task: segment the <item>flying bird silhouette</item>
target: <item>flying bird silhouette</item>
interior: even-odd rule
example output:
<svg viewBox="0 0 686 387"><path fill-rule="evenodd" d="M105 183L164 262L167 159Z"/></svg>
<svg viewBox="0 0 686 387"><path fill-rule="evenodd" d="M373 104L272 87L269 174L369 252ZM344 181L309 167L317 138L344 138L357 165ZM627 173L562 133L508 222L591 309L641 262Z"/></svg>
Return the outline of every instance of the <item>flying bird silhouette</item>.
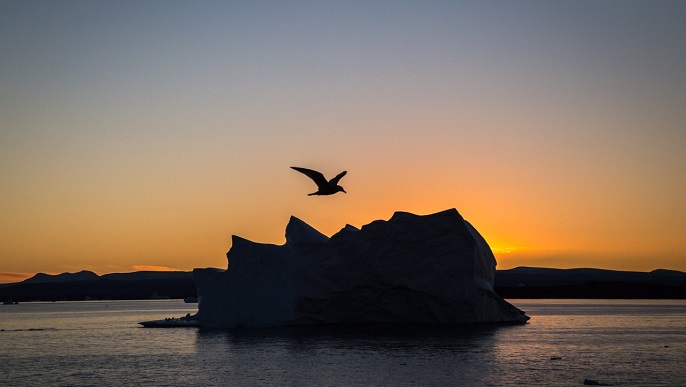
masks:
<svg viewBox="0 0 686 387"><path fill-rule="evenodd" d="M313 180L316 184L318 188L318 191L308 194L308 196L315 195L331 195L336 193L340 191L347 193L344 188L338 185L339 180L347 173L347 171L343 171L333 178L327 181L323 174L317 171L305 168L297 167L290 167L293 169L304 174Z"/></svg>

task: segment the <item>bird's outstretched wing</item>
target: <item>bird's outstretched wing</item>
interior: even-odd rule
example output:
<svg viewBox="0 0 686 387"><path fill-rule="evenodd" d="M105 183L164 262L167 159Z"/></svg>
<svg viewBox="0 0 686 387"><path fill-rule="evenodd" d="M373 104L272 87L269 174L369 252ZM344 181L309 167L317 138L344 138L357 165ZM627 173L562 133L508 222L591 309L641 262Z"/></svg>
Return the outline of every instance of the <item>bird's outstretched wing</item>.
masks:
<svg viewBox="0 0 686 387"><path fill-rule="evenodd" d="M315 182L318 187L325 187L329 185L323 174L317 171L305 168L297 167L290 167L293 169L304 174L310 178ZM343 177L339 175L340 177L337 176L337 178Z"/></svg>
<svg viewBox="0 0 686 387"><path fill-rule="evenodd" d="M342 177L346 175L347 171L343 171L333 178L328 182L331 185L337 185L339 181Z"/></svg>

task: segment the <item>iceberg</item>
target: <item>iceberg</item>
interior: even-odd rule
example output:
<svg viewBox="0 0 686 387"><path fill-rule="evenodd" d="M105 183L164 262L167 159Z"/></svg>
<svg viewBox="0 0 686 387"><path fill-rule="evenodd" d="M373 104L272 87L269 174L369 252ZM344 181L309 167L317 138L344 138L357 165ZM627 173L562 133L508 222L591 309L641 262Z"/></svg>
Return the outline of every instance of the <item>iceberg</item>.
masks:
<svg viewBox="0 0 686 387"><path fill-rule="evenodd" d="M378 220L357 229L349 224L329 238L296 217L291 217L286 229L286 242L282 245L257 243L232 235L232 246L227 255L228 269L197 269L193 271L198 297L198 311L195 317L204 327L266 327L294 325L379 323L424 324L525 323L529 318L525 313L507 302L493 291L496 260L486 241L454 208L431 215L418 215L397 211L388 221Z"/></svg>

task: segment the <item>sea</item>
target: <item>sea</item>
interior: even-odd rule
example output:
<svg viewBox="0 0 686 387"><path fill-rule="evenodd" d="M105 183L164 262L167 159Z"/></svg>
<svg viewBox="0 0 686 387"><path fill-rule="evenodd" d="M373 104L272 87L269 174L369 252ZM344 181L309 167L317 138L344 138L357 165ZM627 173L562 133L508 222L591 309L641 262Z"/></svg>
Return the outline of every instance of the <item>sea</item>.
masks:
<svg viewBox="0 0 686 387"><path fill-rule="evenodd" d="M143 328L137 322L195 314L198 304L187 304L180 300L35 302L0 306L0 386L580 386L591 383L619 386L686 386L686 300L508 300L532 317L528 324L442 327L410 326L341 326L262 329L214 330L194 328Z"/></svg>

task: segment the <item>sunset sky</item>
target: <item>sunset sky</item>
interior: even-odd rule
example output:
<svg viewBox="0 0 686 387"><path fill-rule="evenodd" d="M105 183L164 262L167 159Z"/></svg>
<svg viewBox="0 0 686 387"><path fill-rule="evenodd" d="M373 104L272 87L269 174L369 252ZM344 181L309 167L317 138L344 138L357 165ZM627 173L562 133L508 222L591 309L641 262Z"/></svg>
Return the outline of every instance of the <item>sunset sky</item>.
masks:
<svg viewBox="0 0 686 387"><path fill-rule="evenodd" d="M330 236L348 224L358 227L402 210L425 215L454 207L483 234L495 253L499 269L526 266L570 268L585 267L646 271L663 268L686 271L686 1L235 1L4 1L0 3L0 282L17 282L37 272L55 273L91 270L99 274L150 269L225 268L232 233L257 242L281 244L291 214ZM347 169L341 184L348 193L308 198L315 184L289 166L316 168L329 177Z"/></svg>

